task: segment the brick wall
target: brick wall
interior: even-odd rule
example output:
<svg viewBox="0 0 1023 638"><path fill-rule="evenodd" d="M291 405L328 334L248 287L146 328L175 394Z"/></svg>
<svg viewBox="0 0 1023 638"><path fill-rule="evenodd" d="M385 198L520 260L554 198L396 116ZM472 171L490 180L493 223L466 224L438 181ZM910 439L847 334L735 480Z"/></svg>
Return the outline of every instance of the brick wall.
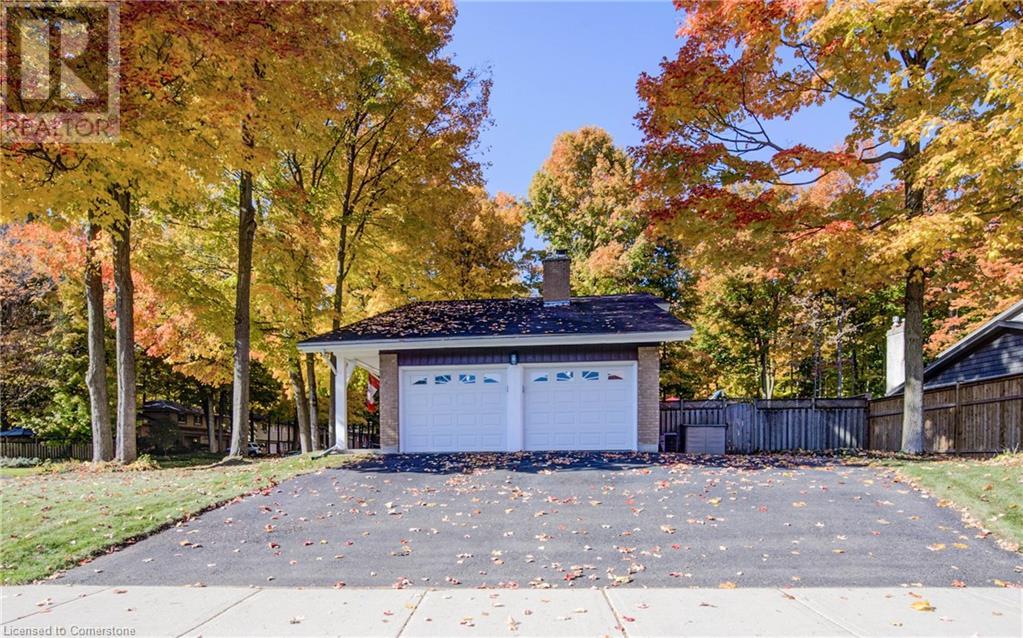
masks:
<svg viewBox="0 0 1023 638"><path fill-rule="evenodd" d="M638 446L640 451L657 451L659 444L660 423L659 392L659 349L655 346L640 346L638 350L638 366L637 377L638 395L637 399L638 415Z"/></svg>
<svg viewBox="0 0 1023 638"><path fill-rule="evenodd" d="M399 443L399 379L397 354L391 353L381 353L379 358L380 378L379 398L380 402L380 446L382 451L389 452L397 452Z"/></svg>

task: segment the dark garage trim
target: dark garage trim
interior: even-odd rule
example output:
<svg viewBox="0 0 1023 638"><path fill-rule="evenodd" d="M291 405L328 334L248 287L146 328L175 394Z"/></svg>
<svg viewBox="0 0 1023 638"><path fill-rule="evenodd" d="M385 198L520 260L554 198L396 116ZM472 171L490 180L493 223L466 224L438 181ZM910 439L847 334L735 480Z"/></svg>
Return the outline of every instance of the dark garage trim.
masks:
<svg viewBox="0 0 1023 638"><path fill-rule="evenodd" d="M397 351L398 365L403 367L408 366L465 365L504 364L509 363L511 353L518 353L518 363L563 363L601 361L637 361L637 348L639 344L593 344L577 346L544 346L520 348L464 348L454 349Z"/></svg>

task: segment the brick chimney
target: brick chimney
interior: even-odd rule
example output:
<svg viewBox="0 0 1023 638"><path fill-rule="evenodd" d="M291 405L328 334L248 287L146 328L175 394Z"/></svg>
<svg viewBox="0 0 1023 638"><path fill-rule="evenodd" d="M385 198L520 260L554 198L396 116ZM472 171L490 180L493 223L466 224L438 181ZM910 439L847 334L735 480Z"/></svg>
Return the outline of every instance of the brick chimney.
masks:
<svg viewBox="0 0 1023 638"><path fill-rule="evenodd" d="M542 292L545 306L568 305L571 296L570 283L570 259L565 250L557 250L543 259L543 269Z"/></svg>

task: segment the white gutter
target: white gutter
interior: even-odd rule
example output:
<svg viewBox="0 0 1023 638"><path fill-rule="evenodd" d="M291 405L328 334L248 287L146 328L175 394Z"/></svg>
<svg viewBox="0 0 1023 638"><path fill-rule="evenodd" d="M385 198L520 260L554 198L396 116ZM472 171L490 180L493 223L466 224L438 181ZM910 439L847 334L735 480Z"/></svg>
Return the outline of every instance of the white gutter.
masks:
<svg viewBox="0 0 1023 638"><path fill-rule="evenodd" d="M551 335L483 336L467 336L440 338L411 338L341 341L299 344L298 351L305 353L318 353L354 351L405 350L487 347L520 347L554 345L582 345L638 343L656 343L688 340L694 332L690 330L622 333L590 333Z"/></svg>

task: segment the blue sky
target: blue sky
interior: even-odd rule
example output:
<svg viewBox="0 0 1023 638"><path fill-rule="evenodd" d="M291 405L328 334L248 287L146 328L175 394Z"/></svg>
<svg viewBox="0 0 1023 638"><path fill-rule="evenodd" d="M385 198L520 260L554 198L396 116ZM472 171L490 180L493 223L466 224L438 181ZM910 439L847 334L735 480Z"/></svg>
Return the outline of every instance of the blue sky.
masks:
<svg viewBox="0 0 1023 638"><path fill-rule="evenodd" d="M494 84L490 103L494 124L482 135L481 160L489 164L486 169L487 189L493 194L501 190L524 198L531 178L547 156L556 134L590 124L605 128L621 146L634 146L642 140L633 118L641 107L634 88L641 71L656 73L662 57L674 57L680 44L674 35L683 16L668 2L461 2L450 51L462 67L490 67ZM775 140L784 144L799 140L830 148L848 128L843 105L810 111L770 131ZM527 232L527 247L541 247L531 232Z"/></svg>

